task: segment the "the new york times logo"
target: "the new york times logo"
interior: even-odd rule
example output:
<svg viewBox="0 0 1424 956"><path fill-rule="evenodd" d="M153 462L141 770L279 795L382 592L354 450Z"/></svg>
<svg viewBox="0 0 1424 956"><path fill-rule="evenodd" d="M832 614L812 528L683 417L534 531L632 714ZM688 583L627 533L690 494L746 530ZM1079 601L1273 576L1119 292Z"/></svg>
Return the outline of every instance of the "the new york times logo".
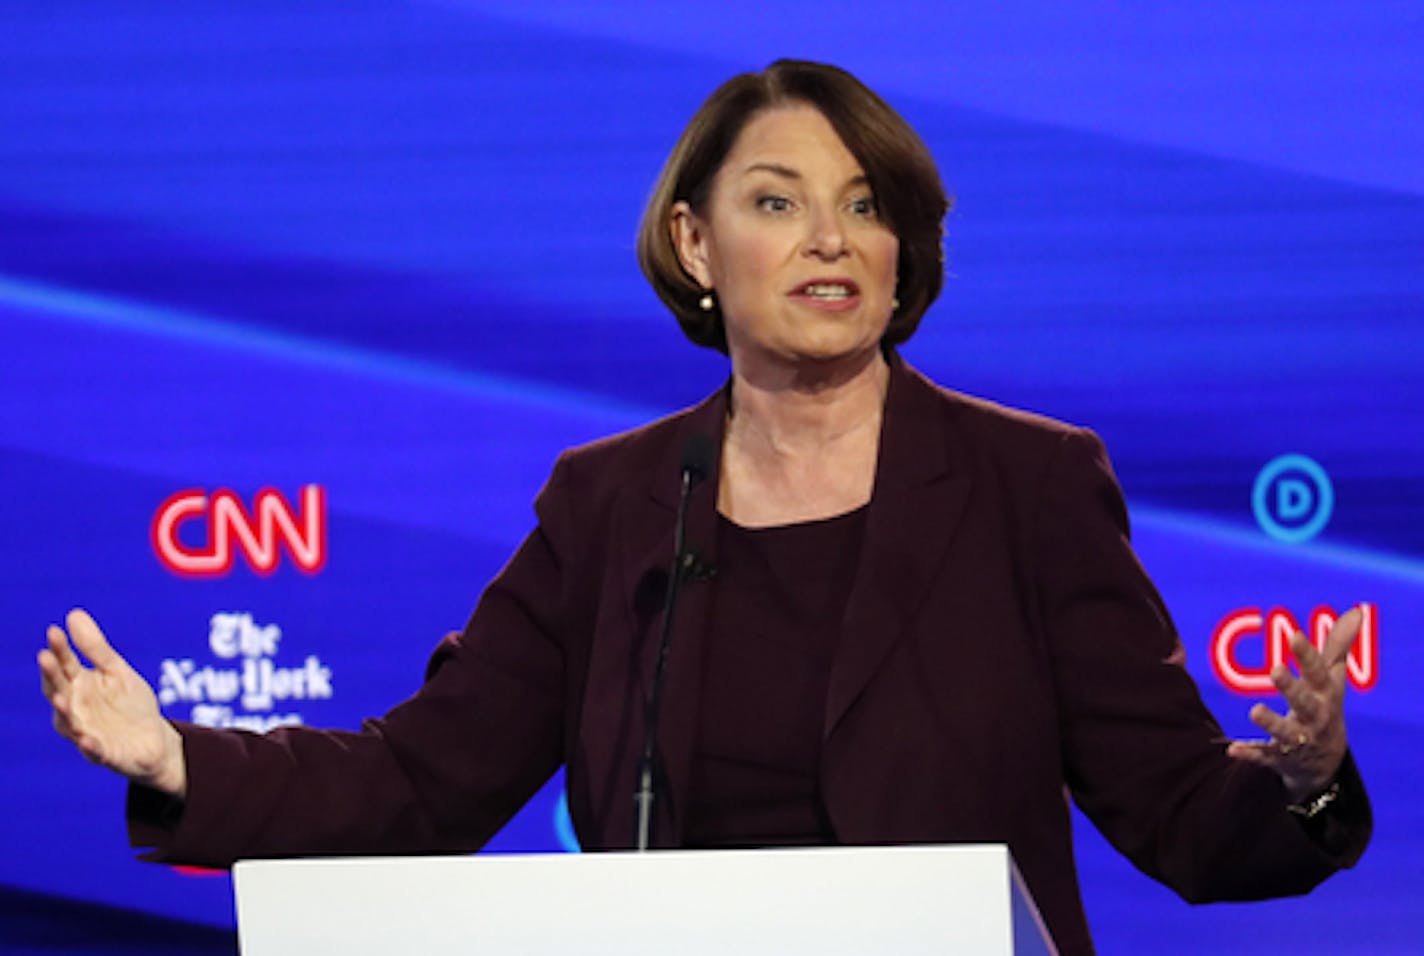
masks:
<svg viewBox="0 0 1424 956"><path fill-rule="evenodd" d="M191 704L189 718L195 724L216 727L233 727L262 732L278 726L304 723L301 712L287 709L299 701L324 700L332 698L332 671L315 655L307 655L301 666L283 667L275 662L283 632L276 624L258 625L248 613L217 613L211 617L208 641L210 651L220 664L199 666L192 658L167 658L162 661L158 697L164 709L177 704Z"/></svg>

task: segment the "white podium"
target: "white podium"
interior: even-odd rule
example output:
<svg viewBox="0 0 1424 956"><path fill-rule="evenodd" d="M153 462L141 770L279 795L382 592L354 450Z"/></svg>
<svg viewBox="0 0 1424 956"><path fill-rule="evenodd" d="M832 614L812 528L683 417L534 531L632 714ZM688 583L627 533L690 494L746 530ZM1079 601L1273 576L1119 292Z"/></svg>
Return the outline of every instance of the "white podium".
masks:
<svg viewBox="0 0 1424 956"><path fill-rule="evenodd" d="M1051 954L1056 953L1005 846L999 845L720 851L670 851L563 855L328 859L240 862L234 870L241 956L309 956L313 954L480 954L637 956L755 954L834 956L854 954Z"/></svg>

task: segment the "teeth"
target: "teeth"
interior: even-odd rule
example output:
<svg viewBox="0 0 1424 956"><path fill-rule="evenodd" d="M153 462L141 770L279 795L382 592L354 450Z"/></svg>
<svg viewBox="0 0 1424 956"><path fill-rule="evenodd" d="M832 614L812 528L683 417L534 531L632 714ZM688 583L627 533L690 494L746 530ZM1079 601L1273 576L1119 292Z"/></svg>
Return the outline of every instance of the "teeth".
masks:
<svg viewBox="0 0 1424 956"><path fill-rule="evenodd" d="M852 294L847 286L839 284L813 284L805 287L805 294L822 299L842 299L847 298Z"/></svg>

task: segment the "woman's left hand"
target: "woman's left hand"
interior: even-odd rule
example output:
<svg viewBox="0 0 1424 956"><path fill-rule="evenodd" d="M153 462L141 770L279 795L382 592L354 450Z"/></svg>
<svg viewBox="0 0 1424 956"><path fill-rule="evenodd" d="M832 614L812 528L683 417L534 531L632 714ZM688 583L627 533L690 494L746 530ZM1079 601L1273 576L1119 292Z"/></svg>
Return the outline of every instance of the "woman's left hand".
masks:
<svg viewBox="0 0 1424 956"><path fill-rule="evenodd" d="M1290 706L1286 715L1279 715L1260 702L1249 711L1251 720L1272 736L1269 741L1233 741L1227 751L1230 756L1267 766L1281 776L1292 804L1303 801L1328 788L1342 763L1347 746L1343 709L1346 679L1346 658L1361 626L1362 612L1357 606L1339 618L1319 652L1301 632L1292 636L1290 645L1301 676L1296 678L1285 664L1277 664L1270 677Z"/></svg>

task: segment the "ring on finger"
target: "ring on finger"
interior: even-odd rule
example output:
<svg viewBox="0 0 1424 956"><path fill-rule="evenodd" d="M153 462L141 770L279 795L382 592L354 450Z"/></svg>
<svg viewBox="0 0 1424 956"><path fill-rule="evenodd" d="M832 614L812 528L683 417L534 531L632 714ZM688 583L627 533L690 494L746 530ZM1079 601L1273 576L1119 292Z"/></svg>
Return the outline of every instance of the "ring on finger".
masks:
<svg viewBox="0 0 1424 956"><path fill-rule="evenodd" d="M1278 741L1276 746L1279 753L1283 756L1287 755L1309 744L1310 740L1309 736L1304 732L1300 732L1293 743L1283 743Z"/></svg>

